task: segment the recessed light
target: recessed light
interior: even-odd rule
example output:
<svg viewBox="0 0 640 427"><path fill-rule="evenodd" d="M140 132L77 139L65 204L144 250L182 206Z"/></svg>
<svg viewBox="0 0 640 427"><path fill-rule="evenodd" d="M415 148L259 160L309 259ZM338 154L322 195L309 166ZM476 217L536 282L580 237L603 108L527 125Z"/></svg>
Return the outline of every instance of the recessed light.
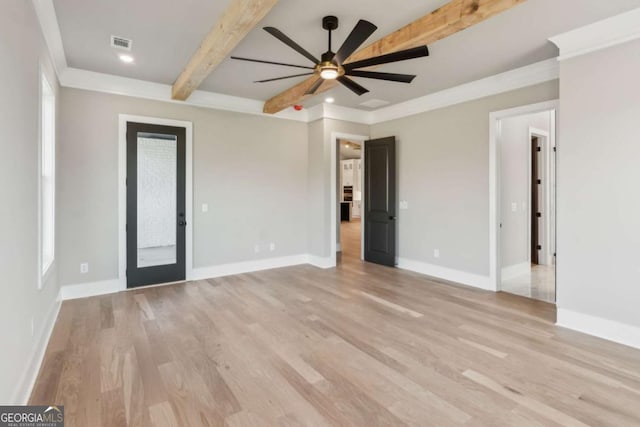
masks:
<svg viewBox="0 0 640 427"><path fill-rule="evenodd" d="M326 99L325 97L325 102L330 103L334 103L335 99L332 97L327 97Z"/></svg>
<svg viewBox="0 0 640 427"><path fill-rule="evenodd" d="M119 57L120 60L125 63L130 63L134 62L134 60L133 56L126 54L120 54Z"/></svg>

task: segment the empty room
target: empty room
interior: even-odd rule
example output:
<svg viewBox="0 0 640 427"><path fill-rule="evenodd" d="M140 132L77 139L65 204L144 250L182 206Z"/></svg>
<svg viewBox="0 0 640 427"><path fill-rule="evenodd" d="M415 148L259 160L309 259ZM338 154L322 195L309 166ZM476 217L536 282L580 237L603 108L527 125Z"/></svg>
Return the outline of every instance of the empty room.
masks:
<svg viewBox="0 0 640 427"><path fill-rule="evenodd" d="M0 188L2 196L0 250L0 426L89 426L640 426L640 149L637 127L640 109L640 0L408 0L396 4L380 0L329 1L289 0L3 0L0 18L0 76L6 85L0 97Z"/></svg>

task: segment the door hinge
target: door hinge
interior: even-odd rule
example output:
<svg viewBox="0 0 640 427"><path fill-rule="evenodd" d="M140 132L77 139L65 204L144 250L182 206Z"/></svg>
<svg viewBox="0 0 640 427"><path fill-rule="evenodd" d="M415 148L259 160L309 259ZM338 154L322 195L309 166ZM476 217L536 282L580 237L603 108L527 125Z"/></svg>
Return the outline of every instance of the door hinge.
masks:
<svg viewBox="0 0 640 427"><path fill-rule="evenodd" d="M537 184L541 184L541 179L538 179L537 182Z"/></svg>
<svg viewBox="0 0 640 427"><path fill-rule="evenodd" d="M556 152L556 147L553 147L553 151Z"/></svg>
<svg viewBox="0 0 640 427"><path fill-rule="evenodd" d="M542 249L542 246L541 245L537 245L537 249L540 250Z"/></svg>
<svg viewBox="0 0 640 427"><path fill-rule="evenodd" d="M536 217L540 218L542 215L542 213L538 212L536 213Z"/></svg>
<svg viewBox="0 0 640 427"><path fill-rule="evenodd" d="M540 152L541 151L541 147L536 147L536 151Z"/></svg>

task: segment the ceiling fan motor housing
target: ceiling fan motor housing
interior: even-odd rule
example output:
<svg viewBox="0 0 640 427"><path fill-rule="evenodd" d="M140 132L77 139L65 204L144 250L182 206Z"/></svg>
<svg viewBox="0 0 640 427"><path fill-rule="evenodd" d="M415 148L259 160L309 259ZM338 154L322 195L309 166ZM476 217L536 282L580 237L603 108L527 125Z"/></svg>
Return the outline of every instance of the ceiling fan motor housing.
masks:
<svg viewBox="0 0 640 427"><path fill-rule="evenodd" d="M338 27L339 21L337 17L335 16L325 16L322 21L322 25L323 29L331 31L336 30Z"/></svg>

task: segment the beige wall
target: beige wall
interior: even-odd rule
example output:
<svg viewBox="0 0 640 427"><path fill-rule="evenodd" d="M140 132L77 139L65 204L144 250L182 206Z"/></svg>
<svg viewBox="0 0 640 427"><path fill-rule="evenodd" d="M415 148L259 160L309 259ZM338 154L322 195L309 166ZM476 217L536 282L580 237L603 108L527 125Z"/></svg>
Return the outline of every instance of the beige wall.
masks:
<svg viewBox="0 0 640 427"><path fill-rule="evenodd" d="M308 206L309 224L308 222L309 251L311 255L327 259L331 254L331 224L335 217L335 213L331 214L331 203L335 196L338 187L331 188L331 174L332 166L331 161L332 151L336 150L335 140L332 140L332 132L347 134L368 136L371 128L367 125L331 119L322 119L309 124L309 137Z"/></svg>
<svg viewBox="0 0 640 427"><path fill-rule="evenodd" d="M560 62L561 86L558 153L558 264L557 269L558 289L557 300L559 308L640 327L640 140L638 136L638 126L640 115L640 86L637 79L640 74L640 40Z"/></svg>
<svg viewBox="0 0 640 427"><path fill-rule="evenodd" d="M60 221L59 225L60 259L60 280L63 285L91 282L117 278L118 271L118 114L128 114L193 121L194 240L193 245L194 267L206 267L229 263L307 253L307 208L304 202L307 192L307 125L299 122L187 106L65 88L61 95L61 138L62 154L59 159L60 181ZM88 261L90 269L88 274L80 274L79 264ZM201 203L209 203L209 213L201 213ZM274 252L269 251L269 242L277 244ZM253 252L256 244L260 245L260 253Z"/></svg>
<svg viewBox="0 0 640 427"><path fill-rule="evenodd" d="M409 210L398 210L398 253L399 257L484 276L489 275L489 113L496 111L558 98L558 81L551 81L546 83L461 104L371 126L371 138L397 136L398 188L398 201L406 200L409 205ZM434 258L434 249L440 249L440 258Z"/></svg>
<svg viewBox="0 0 640 427"><path fill-rule="evenodd" d="M0 404L17 403L23 404L38 363L37 356L51 325L50 321L56 307L55 301L59 290L55 268L60 259L55 260L52 272L42 290L38 290L38 162L40 97L40 68L45 72L54 90L58 92L58 85L31 2L20 0L3 1L0 19L0 79L4 84L0 98L0 193L3 199L0 208L0 223L2 227L0 242L0 271L2 275L0 282L0 323L2 327L0 334Z"/></svg>

